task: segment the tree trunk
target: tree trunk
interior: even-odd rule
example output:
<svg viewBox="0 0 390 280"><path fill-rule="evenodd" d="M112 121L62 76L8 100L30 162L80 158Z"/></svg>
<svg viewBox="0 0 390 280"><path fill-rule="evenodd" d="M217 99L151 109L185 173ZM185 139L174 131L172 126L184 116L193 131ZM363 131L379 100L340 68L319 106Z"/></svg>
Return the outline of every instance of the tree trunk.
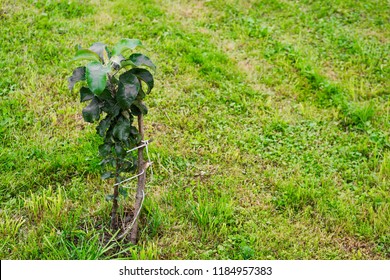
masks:
<svg viewBox="0 0 390 280"><path fill-rule="evenodd" d="M117 217L118 201L119 191L119 187L118 185L114 185L113 204L111 215L111 227L113 230L117 230L117 222L116 224ZM119 164L117 159L116 162L116 174L115 178L116 178L115 182L118 183L119 183Z"/></svg>

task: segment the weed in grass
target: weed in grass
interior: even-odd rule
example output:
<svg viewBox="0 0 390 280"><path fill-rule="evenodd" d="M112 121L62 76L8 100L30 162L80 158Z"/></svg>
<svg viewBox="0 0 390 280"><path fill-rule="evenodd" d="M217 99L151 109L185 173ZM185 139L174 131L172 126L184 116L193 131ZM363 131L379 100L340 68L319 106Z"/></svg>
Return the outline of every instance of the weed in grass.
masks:
<svg viewBox="0 0 390 280"><path fill-rule="evenodd" d="M140 246L133 248L130 249L130 258L134 260L154 260L158 259L158 250L156 245L152 243L153 244L143 244Z"/></svg>
<svg viewBox="0 0 390 280"><path fill-rule="evenodd" d="M53 233L48 236L45 236L43 246L47 248L43 253L43 258L48 259L54 259L61 260L65 259L76 260L90 260L105 259L108 252L115 248L115 243L113 239L109 240L104 246L101 241L101 235L98 233L93 234L79 230L68 233L64 231L60 232L54 228ZM115 254L109 254L109 258L115 257Z"/></svg>
<svg viewBox="0 0 390 280"><path fill-rule="evenodd" d="M214 197L213 203L210 203L209 196L206 191L198 191L196 194L195 202L189 203L191 204L192 214L194 219L200 228L205 232L211 232L214 234L224 234L226 230L226 226L234 222L234 212L233 205L228 196L224 195Z"/></svg>
<svg viewBox="0 0 390 280"><path fill-rule="evenodd" d="M373 117L375 113L375 108L373 102L368 102L370 103L362 104L352 104L354 103L349 104L346 114L347 118L346 124L349 124L353 126L357 126L361 128L365 127L370 126L370 121Z"/></svg>
<svg viewBox="0 0 390 280"><path fill-rule="evenodd" d="M57 189L56 194L53 193L53 189L50 185L48 189L43 191L41 195L36 194L32 193L26 198L24 204L27 211L30 217L30 219L36 223L45 218L46 215L50 217L51 219L56 220L60 219L65 211L66 211L65 206L66 196L65 198L63 192L60 187Z"/></svg>
<svg viewBox="0 0 390 280"><path fill-rule="evenodd" d="M164 223L164 215L161 211L159 207L153 203L149 202L148 204L148 199L144 204L144 208L147 216L146 223L145 231L146 231L149 238L153 238L159 234Z"/></svg>
<svg viewBox="0 0 390 280"><path fill-rule="evenodd" d="M0 230L0 234L4 240L8 239L12 239L17 237L21 228L26 221L23 217L14 217L9 214L2 212L0 214L1 215Z"/></svg>

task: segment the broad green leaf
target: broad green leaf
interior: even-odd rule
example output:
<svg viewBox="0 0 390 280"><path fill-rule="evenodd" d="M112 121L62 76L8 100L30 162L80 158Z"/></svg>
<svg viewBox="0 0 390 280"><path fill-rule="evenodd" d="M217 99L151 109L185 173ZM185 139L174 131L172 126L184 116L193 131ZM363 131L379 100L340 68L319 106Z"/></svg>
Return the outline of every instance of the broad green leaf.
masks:
<svg viewBox="0 0 390 280"><path fill-rule="evenodd" d="M126 152L120 144L116 144L115 146L115 150L116 154L119 158L124 158L126 156Z"/></svg>
<svg viewBox="0 0 390 280"><path fill-rule="evenodd" d="M129 138L125 141L123 141L124 144L126 148L130 149L135 147L138 146L139 142L137 141L137 137L134 136L130 134Z"/></svg>
<svg viewBox="0 0 390 280"><path fill-rule="evenodd" d="M105 63L109 60L108 55L107 48L105 44L98 42L96 43L95 43L88 49L90 50L97 54L99 56L100 60L104 62Z"/></svg>
<svg viewBox="0 0 390 280"><path fill-rule="evenodd" d="M137 162L136 158L132 158L131 161L125 161L121 169L121 171L126 172L132 172L136 170L137 168Z"/></svg>
<svg viewBox="0 0 390 280"><path fill-rule="evenodd" d="M74 56L73 61L81 60L85 60L90 61L100 62L100 60L99 55L92 51L87 49L79 49L76 53L75 58Z"/></svg>
<svg viewBox="0 0 390 280"><path fill-rule="evenodd" d="M142 113L140 109L136 106L134 105L136 104L132 104L130 108L131 112L131 114L135 115L133 116L138 116L142 115Z"/></svg>
<svg viewBox="0 0 390 280"><path fill-rule="evenodd" d="M140 102L135 102L134 106L135 104L141 111L143 115L146 115L148 113L148 109L144 103Z"/></svg>
<svg viewBox="0 0 390 280"><path fill-rule="evenodd" d="M114 76L111 76L111 79L109 81L114 87L118 85L119 84L119 80Z"/></svg>
<svg viewBox="0 0 390 280"><path fill-rule="evenodd" d="M102 120L96 128L98 134L103 138L107 130L110 126L111 122L111 118L112 117L108 116L106 118Z"/></svg>
<svg viewBox="0 0 390 280"><path fill-rule="evenodd" d="M140 40L136 39L121 39L114 47L112 53L113 57L115 55L120 55L122 52L123 51L127 49L133 50L134 49L138 46L142 46L142 44Z"/></svg>
<svg viewBox="0 0 390 280"><path fill-rule="evenodd" d="M135 126L131 126L130 131L130 137L131 135L130 139L131 139L133 143L138 145L139 144L141 140L141 136L138 131L136 127Z"/></svg>
<svg viewBox="0 0 390 280"><path fill-rule="evenodd" d="M99 100L111 101L115 101L115 100L112 96L110 91L106 88L98 97Z"/></svg>
<svg viewBox="0 0 390 280"><path fill-rule="evenodd" d="M146 92L148 95L154 86L154 79L152 75L148 70L141 68L134 68L130 70L129 71L129 72L135 75L139 80L144 82L147 84L148 88L148 89Z"/></svg>
<svg viewBox="0 0 390 280"><path fill-rule="evenodd" d="M83 67L79 67L74 70L71 77L68 78L68 86L69 90L73 90L74 85L79 81L85 80L85 73L86 69L83 65Z"/></svg>
<svg viewBox="0 0 390 280"><path fill-rule="evenodd" d="M110 60L112 63L112 67L116 70L120 69L120 67L122 67L121 63L126 59L121 55L115 55L113 56L112 56Z"/></svg>
<svg viewBox="0 0 390 280"><path fill-rule="evenodd" d="M111 101L112 100L106 100L108 101L104 101L103 106L101 109L112 117L114 118L115 117L120 113L121 109L118 104L117 104L115 100Z"/></svg>
<svg viewBox="0 0 390 280"><path fill-rule="evenodd" d="M104 172L101 176L102 180L108 179L114 177L114 174L112 172L108 171L106 172Z"/></svg>
<svg viewBox="0 0 390 280"><path fill-rule="evenodd" d="M150 68L155 71L156 69L156 67L150 59L146 56L142 54L138 53L133 53L135 54L130 55L129 60L133 62L133 64L137 66L137 67L141 66L145 66Z"/></svg>
<svg viewBox="0 0 390 280"><path fill-rule="evenodd" d="M111 195L106 195L105 197L106 201L110 201L114 199L114 195L110 194Z"/></svg>
<svg viewBox="0 0 390 280"><path fill-rule="evenodd" d="M129 197L128 196L128 192L127 189L124 188L120 186L118 189L119 194L123 196L125 198Z"/></svg>
<svg viewBox="0 0 390 280"><path fill-rule="evenodd" d="M145 92L141 89L143 88L141 88L137 96L137 100L142 101L146 96Z"/></svg>
<svg viewBox="0 0 390 280"><path fill-rule="evenodd" d="M120 176L115 176L115 183L118 183L123 181L123 178ZM116 164L115 162L115 166L114 166L115 168ZM116 160L114 161L116 162Z"/></svg>
<svg viewBox="0 0 390 280"><path fill-rule="evenodd" d="M119 114L121 109L120 108L116 101L112 96L110 91L106 88L99 96L99 100L104 100L102 108L101 106L102 111L106 112L112 118L116 117Z"/></svg>
<svg viewBox="0 0 390 280"><path fill-rule="evenodd" d="M112 145L108 143L105 143L103 144L98 147L100 156L105 157L111 153L111 149Z"/></svg>
<svg viewBox="0 0 390 280"><path fill-rule="evenodd" d="M136 116L142 115L146 115L148 112L148 110L146 106L141 102L137 100L132 104L131 109L132 114L134 114Z"/></svg>
<svg viewBox="0 0 390 280"><path fill-rule="evenodd" d="M125 59L121 61L121 67L129 66L129 65L133 67L137 67L137 65L135 65L132 61L128 59Z"/></svg>
<svg viewBox="0 0 390 280"><path fill-rule="evenodd" d="M130 134L130 122L124 118L122 116L118 121L113 130L113 134L118 140L122 141L127 140Z"/></svg>
<svg viewBox="0 0 390 280"><path fill-rule="evenodd" d="M110 163L113 168L116 168L117 164L117 160L115 158L111 158L110 161ZM121 181L120 178L116 178L116 180Z"/></svg>
<svg viewBox="0 0 390 280"><path fill-rule="evenodd" d="M125 119L130 120L130 122L131 124L133 120L133 116L127 111L129 110L123 110L121 113L122 117L127 118Z"/></svg>
<svg viewBox="0 0 390 280"><path fill-rule="evenodd" d="M93 93L97 95L101 94L104 90L106 86L107 82L107 74L108 72L107 67L103 66L100 62L92 62L87 65L86 70L86 77L87 83L90 89Z"/></svg>
<svg viewBox="0 0 390 280"><path fill-rule="evenodd" d="M134 126L131 126L130 129L130 133L133 135L139 135L138 129Z"/></svg>
<svg viewBox="0 0 390 280"><path fill-rule="evenodd" d="M82 112L83 117L86 122L88 122L92 123L100 118L100 112L99 103L98 99L94 98L90 103L90 104L83 109Z"/></svg>
<svg viewBox="0 0 390 280"><path fill-rule="evenodd" d="M129 109L132 104L136 98L138 93L140 89L140 84L137 77L129 72L128 70L127 72L123 73L119 78L118 93L117 91L116 99L118 103L122 109Z"/></svg>
<svg viewBox="0 0 390 280"><path fill-rule="evenodd" d="M90 91L91 90L85 87L82 87L80 90L80 102L84 102L90 100L94 97L94 94Z"/></svg>

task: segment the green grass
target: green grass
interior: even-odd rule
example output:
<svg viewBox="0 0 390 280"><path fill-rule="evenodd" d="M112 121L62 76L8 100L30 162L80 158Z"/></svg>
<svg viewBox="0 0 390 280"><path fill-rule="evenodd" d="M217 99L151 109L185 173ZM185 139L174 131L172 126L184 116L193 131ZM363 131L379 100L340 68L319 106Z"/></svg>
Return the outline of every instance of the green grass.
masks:
<svg viewBox="0 0 390 280"><path fill-rule="evenodd" d="M389 3L385 1L236 1L232 0L192 1L124 1L1 0L0 76L0 258L6 259L390 259L390 70L388 58L390 51ZM101 181L97 148L101 140L95 133L94 126L83 122L77 93L67 91L67 78L76 65L70 62L76 43L88 46L97 41L113 44L123 37L140 39L146 47L146 53L158 66L155 88L147 101L150 109L145 119L147 137L156 139L149 148L155 177L147 185L147 195L141 217L139 245L108 242L110 204L104 197L111 192L110 182ZM134 201L121 201L121 211L125 211Z"/></svg>

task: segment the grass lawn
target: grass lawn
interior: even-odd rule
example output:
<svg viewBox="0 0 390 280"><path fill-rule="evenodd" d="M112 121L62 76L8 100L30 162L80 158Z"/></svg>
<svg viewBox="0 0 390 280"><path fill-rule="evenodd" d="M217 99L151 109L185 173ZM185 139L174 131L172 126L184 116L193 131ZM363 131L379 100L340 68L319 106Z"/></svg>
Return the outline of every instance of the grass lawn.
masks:
<svg viewBox="0 0 390 280"><path fill-rule="evenodd" d="M246 0L175 1L171 0L89 0L0 0L0 245L1 259L390 259L390 4L384 0L336 0L328 1ZM112 190L112 181L102 181L97 147L103 141L95 132L95 125L83 122L78 94L67 89L67 79L78 64L71 61L76 43L86 47L98 41L113 45L122 38L139 38L147 48L142 51L157 64L156 86L146 100L150 113L145 117L146 139L155 138L149 149L155 176L147 183L147 195L141 216L140 239L137 246L103 242L109 228L111 203L104 199ZM121 200L122 211L134 202Z"/></svg>

